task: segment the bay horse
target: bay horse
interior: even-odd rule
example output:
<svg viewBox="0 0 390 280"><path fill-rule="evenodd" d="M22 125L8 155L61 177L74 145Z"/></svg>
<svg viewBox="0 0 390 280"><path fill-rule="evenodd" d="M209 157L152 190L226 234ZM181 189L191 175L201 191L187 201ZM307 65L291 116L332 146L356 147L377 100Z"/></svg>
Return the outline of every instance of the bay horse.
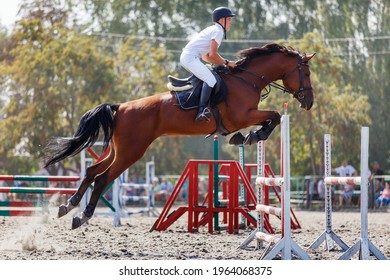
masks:
<svg viewBox="0 0 390 280"><path fill-rule="evenodd" d="M175 98L170 91L119 104L101 104L85 113L80 120L79 126L73 137L67 138L63 137L52 139L45 148L47 158L45 162L46 167L78 153L85 148L92 146L98 140L100 129L104 134L104 149L110 147L108 155L101 161L87 168L86 173L76 193L71 196L65 205L59 206L58 217L62 217L77 206L89 186L94 183L92 194L87 206L78 216L73 217L72 229L78 228L92 217L100 196L106 187L128 168L142 157L150 144L161 135L202 135L215 133L218 124L213 116L210 122L195 123L196 110L186 111L179 109ZM281 115L277 111L258 110L262 90L268 86L276 86L293 95L299 102L303 109L310 110L313 104L313 91L310 78L310 71L308 62L314 55L307 55L290 48L275 43L271 43L264 46L242 50L238 54L241 59L238 63L239 67L231 69L230 73L220 74L228 89L226 100L217 106L219 110L222 123L228 134L250 126L261 125L260 129L251 132L244 137L241 133L235 133L230 142L234 144L251 144L267 139L275 127L280 124ZM276 84L275 80L282 80L284 85Z"/></svg>

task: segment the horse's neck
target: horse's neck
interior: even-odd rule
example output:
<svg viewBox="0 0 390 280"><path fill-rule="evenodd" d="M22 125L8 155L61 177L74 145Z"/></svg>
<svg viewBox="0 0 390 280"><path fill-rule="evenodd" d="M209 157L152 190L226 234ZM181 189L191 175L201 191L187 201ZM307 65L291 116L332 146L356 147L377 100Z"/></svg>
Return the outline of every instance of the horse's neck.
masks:
<svg viewBox="0 0 390 280"><path fill-rule="evenodd" d="M286 69L286 63L281 59L283 54L273 54L259 57L254 59L249 64L247 70L257 73L265 78L264 80L268 82L272 82L280 79L284 76L286 72L285 67Z"/></svg>

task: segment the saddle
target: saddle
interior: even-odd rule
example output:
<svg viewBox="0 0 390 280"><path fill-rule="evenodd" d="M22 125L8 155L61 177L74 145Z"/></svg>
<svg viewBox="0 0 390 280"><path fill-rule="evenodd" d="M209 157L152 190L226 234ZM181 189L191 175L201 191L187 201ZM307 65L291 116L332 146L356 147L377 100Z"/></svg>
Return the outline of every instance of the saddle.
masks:
<svg viewBox="0 0 390 280"><path fill-rule="evenodd" d="M192 75L188 78L180 79L170 75L169 74L167 87L175 97L179 105L182 110L190 110L198 108L203 81ZM217 81L217 82L212 91L209 103L212 109L220 103L225 101L227 94L227 87L226 85L218 73L224 73L222 68L227 68L222 65L217 65L210 69Z"/></svg>
<svg viewBox="0 0 390 280"><path fill-rule="evenodd" d="M199 107L200 96L202 88L203 81L192 75L188 78L180 79L169 75L167 87L175 97L178 104L181 109L186 111L196 109ZM229 69L223 65L213 65L210 70L216 78L217 82L212 91L209 102L211 110L217 123L217 128L215 132L206 136L206 138L216 133L226 135L230 133L223 125L217 105L226 100L227 94L227 86L219 74L228 73Z"/></svg>

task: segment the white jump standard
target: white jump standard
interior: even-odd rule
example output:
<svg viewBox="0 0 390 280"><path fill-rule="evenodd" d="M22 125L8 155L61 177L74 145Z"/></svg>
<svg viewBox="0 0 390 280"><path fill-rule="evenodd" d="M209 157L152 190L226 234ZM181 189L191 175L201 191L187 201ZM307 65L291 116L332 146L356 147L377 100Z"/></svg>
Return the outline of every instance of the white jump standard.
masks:
<svg viewBox="0 0 390 280"><path fill-rule="evenodd" d="M325 206L326 224L326 228L324 232L309 246L309 249L315 249L319 247L324 241L325 249L329 251L334 249L333 242L334 241L341 247L343 251L348 250L349 246L341 240L341 238L334 233L332 229L332 201L331 184L327 183L326 181L331 175L331 136L327 133L324 137L324 173L326 187L325 190ZM353 177L347 177L351 179Z"/></svg>
<svg viewBox="0 0 390 280"><path fill-rule="evenodd" d="M369 127L362 127L361 132L361 158L360 167L361 177L328 177L330 173L325 173L325 177L324 181L327 186L327 192L330 191L331 184L351 184L360 185L361 187L360 195L361 229L360 239L353 246L346 250L342 256L338 259L343 260L350 259L355 253L359 252L359 260L370 260L370 252L379 260L385 260L387 259L373 244L368 238L368 161L369 139ZM310 247L314 248L320 244L324 240L323 233ZM327 210L327 231L329 225L331 225L330 211L328 214L329 207ZM325 170L329 167L330 172L330 162L326 163ZM329 137L329 148L330 146L330 135ZM330 149L328 155L330 160ZM331 236L326 232L325 235ZM327 158L327 154L325 154L325 159Z"/></svg>
<svg viewBox="0 0 390 280"><path fill-rule="evenodd" d="M361 196L360 206L361 210L361 229L360 240L356 243L343 254L339 259L350 259L355 253L359 251L359 260L370 260L370 251L378 260L386 260L387 258L378 250L368 238L368 174L369 134L369 127L362 127L361 132L361 178L360 176ZM332 178L328 179L328 180L332 181Z"/></svg>
<svg viewBox="0 0 390 280"><path fill-rule="evenodd" d="M285 260L292 260L292 251L298 258L308 260L310 259L309 255L291 238L290 196L290 142L289 119L285 109L285 113L282 118L281 123L281 145L283 178L273 178L259 177L256 180L256 184L259 188L259 190L265 185L282 186L281 198L281 211L282 229L281 238L275 237L266 233L262 232L261 224L258 218L258 228L252 232L240 246L240 248L244 248L255 238L268 242L269 244L259 259L272 260L279 253L281 253L281 258ZM257 209L264 213L262 210L267 210L271 215L271 212L276 214L280 211L275 207L264 209L263 205L258 205ZM264 149L259 149L259 161L263 161L264 157L262 153ZM263 174L260 169L257 174ZM260 197L260 191L258 191L259 195Z"/></svg>
<svg viewBox="0 0 390 280"><path fill-rule="evenodd" d="M264 190L258 182L258 178L264 177L265 173L264 167L265 165L265 148L264 141L259 141L257 148L257 170L256 189L256 193L257 205L264 205ZM252 231L250 235L240 244L239 249L246 249L250 242L257 238L256 250L262 249L263 245L263 239L258 237L256 234L259 233L264 233L265 230L264 225L264 216L260 209L256 209L257 213L257 229Z"/></svg>

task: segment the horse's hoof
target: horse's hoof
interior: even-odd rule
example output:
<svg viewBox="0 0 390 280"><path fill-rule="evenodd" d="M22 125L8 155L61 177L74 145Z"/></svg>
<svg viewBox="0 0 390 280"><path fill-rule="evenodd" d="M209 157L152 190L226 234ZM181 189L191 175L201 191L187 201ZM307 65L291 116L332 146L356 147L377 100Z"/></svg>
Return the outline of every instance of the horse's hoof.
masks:
<svg viewBox="0 0 390 280"><path fill-rule="evenodd" d="M259 140L257 141L264 141L268 139L269 135L270 134L264 131L259 130L257 133L257 136Z"/></svg>
<svg viewBox="0 0 390 280"><path fill-rule="evenodd" d="M240 145L244 144L245 137L244 136L241 132L237 132L230 138L229 143L229 144L234 145Z"/></svg>
<svg viewBox="0 0 390 280"><path fill-rule="evenodd" d="M255 144L259 141L261 140L255 132L251 131L246 135L244 142L244 145L251 145Z"/></svg>
<svg viewBox="0 0 390 280"><path fill-rule="evenodd" d="M72 224L72 229L75 229L81 226L82 224L82 223L80 218L76 216L77 217L73 217Z"/></svg>
<svg viewBox="0 0 390 280"><path fill-rule="evenodd" d="M68 213L67 208L65 205L60 205L58 211L58 218L59 218L67 214Z"/></svg>
<svg viewBox="0 0 390 280"><path fill-rule="evenodd" d="M72 229L74 229L79 227L86 222L93 216L91 215L92 216L88 216L84 213L86 212L82 212L80 216L79 217L77 216L73 217L72 224Z"/></svg>

